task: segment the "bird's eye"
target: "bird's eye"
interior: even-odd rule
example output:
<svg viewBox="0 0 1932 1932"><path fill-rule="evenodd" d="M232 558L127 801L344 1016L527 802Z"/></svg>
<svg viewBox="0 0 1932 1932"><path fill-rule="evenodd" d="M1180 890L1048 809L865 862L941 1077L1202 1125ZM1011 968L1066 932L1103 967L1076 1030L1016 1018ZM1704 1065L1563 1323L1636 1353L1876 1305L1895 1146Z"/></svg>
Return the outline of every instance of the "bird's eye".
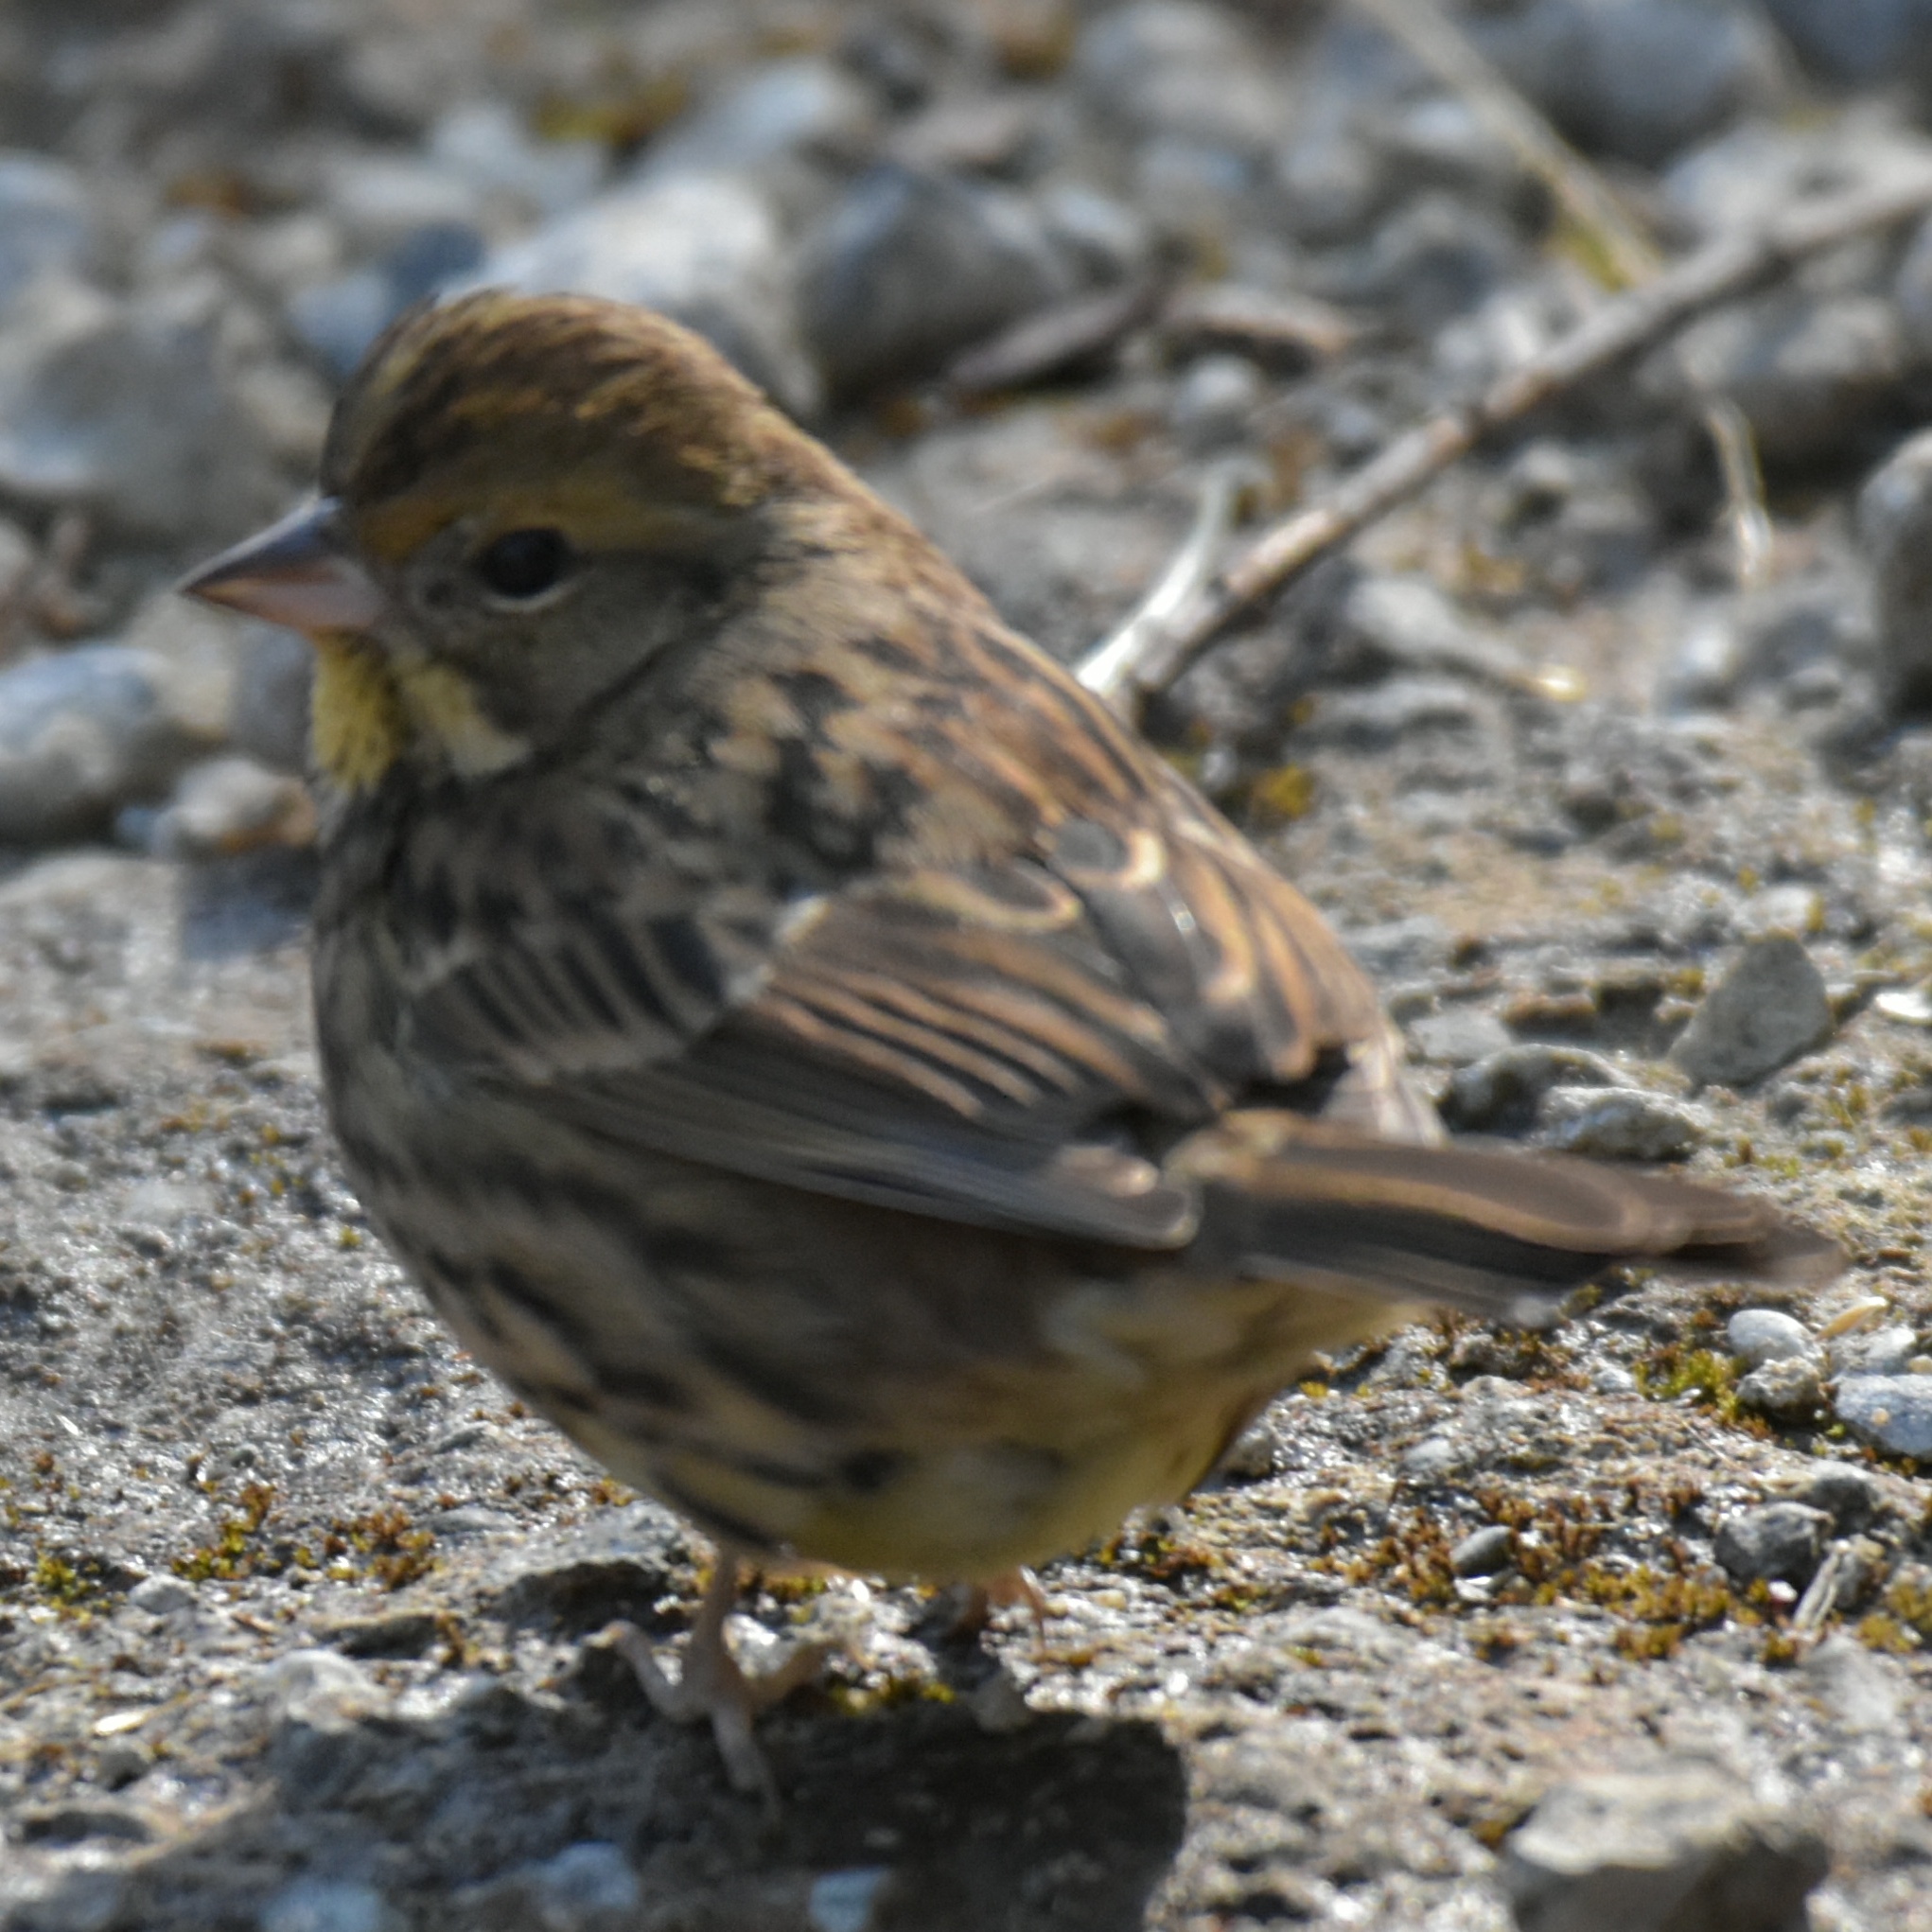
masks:
<svg viewBox="0 0 1932 1932"><path fill-rule="evenodd" d="M503 598L521 601L532 599L555 587L570 567L572 552L562 533L553 528L528 528L509 532L493 539L476 557L475 568L483 584L494 593Z"/></svg>

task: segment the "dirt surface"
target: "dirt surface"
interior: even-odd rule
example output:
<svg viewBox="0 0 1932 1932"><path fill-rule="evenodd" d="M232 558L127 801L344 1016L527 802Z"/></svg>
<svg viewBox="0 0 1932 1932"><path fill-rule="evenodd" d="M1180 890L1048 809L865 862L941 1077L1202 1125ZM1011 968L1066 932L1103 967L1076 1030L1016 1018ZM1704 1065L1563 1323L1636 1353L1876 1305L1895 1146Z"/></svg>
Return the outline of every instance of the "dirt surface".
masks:
<svg viewBox="0 0 1932 1932"><path fill-rule="evenodd" d="M624 1491L466 1361L366 1229L325 1127L308 1017L304 922L315 861L293 845L189 860L101 841L11 852L0 883L0 1917L10 1932L346 1932L541 1926L562 1932L1223 1932L1273 1923L1507 1932L1509 1837L1550 1790L1588 1770L1716 1764L1778 1832L1829 1857L1810 1900L1700 1925L1889 1932L1932 1926L1932 1487L1919 1463L1863 1442L1834 1411L1862 1337L1894 1333L1900 1372L1932 1353L1924 1249L1932 1050L1915 989L1932 969L1932 731L1885 706L1849 492L1911 411L1904 384L1871 440L1772 477L1777 550L1762 584L1734 584L1704 467L1654 472L1680 425L1628 378L1458 471L1191 673L1149 728L1357 942L1458 1123L1615 1152L1659 1132L1693 1170L1770 1194L1846 1245L1846 1274L1818 1293L1618 1277L1547 1334L1423 1325L1286 1393L1207 1492L1045 1572L1045 1627L1009 1609L979 1638L954 1633L945 1600L847 1580L769 1580L747 1593L741 1653L823 1635L842 1652L761 1728L786 1800L776 1819L729 1791L709 1737L657 1718L598 1633L623 1616L676 1647L710 1560L670 1514ZM988 406L848 404L818 421L863 472L961 559L1016 624L1070 657L1130 608L1184 535L1215 448L1179 401L1183 361L1133 343L1109 369ZM1442 389L1431 331L1411 329L1315 374L1269 375L1238 439L1272 457L1277 501L1346 466L1372 419L1397 425ZM1823 979L1830 1036L1739 1089L1694 1086L1668 1050L1745 944L1792 934ZM1809 1334L1823 1377L1816 1401L1774 1422L1744 1402L1726 1322L1744 1307L1784 1308ZM123 617L194 544L102 546L79 584ZM1774 1502L1800 1503L1809 1552L1753 1566L1719 1532ZM1736 644L1728 683L1684 698L1713 624ZM1451 631L1374 605L1391 584L1430 587ZM1619 1094L1622 1127L1590 1126L1590 1094Z"/></svg>

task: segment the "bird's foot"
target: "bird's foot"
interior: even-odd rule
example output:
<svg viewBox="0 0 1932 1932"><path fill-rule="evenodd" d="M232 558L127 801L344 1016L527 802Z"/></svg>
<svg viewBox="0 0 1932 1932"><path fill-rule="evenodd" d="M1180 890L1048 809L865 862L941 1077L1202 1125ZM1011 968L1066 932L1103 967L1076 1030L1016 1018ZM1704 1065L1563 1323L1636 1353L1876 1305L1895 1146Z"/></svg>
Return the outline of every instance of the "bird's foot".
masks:
<svg viewBox="0 0 1932 1932"><path fill-rule="evenodd" d="M970 1586L964 1602L948 1627L947 1635L959 1640L976 1636L987 1627L993 1608L1024 1604L1031 1616L1037 1649L1045 1652L1047 1601L1030 1569L1018 1566L986 1582Z"/></svg>
<svg viewBox="0 0 1932 1932"><path fill-rule="evenodd" d="M733 1659L725 1638L726 1625L737 1594L738 1558L722 1551L675 1677L667 1672L658 1648L633 1625L617 1622L603 1631L601 1641L628 1663L654 1709L666 1719L682 1724L708 1719L731 1784L739 1792L761 1797L769 1810L778 1807L778 1791L770 1767L752 1732L756 1715L818 1677L836 1645L818 1642L799 1645L770 1670L749 1674Z"/></svg>

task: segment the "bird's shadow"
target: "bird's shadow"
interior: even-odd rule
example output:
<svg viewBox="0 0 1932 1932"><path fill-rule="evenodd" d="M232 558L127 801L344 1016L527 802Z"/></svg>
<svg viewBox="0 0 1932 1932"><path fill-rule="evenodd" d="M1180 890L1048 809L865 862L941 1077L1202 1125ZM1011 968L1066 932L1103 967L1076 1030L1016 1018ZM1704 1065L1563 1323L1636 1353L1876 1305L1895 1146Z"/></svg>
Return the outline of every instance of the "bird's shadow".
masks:
<svg viewBox="0 0 1932 1932"><path fill-rule="evenodd" d="M252 1926L291 1882L369 1886L387 1899L391 1923L432 1932L483 1932L553 1923L559 1854L590 1844L635 1874L636 1898L576 1899L567 1923L591 1932L672 1926L694 1932L1128 1932L1145 1923L1150 1896L1180 1850L1186 1789L1181 1757L1151 1724L1048 1713L991 1734L960 1705L920 1701L855 1714L805 1695L765 1720L760 1731L785 1797L777 1816L729 1789L708 1731L670 1725L651 1712L626 1675L592 1662L552 1694L487 1683L432 1719L285 1717L269 1733L253 1797L182 1838L156 1844L128 1865L110 1923L166 1932ZM98 1867L73 1872L74 1908L99 1914ZM39 1909L58 1924L66 1903L58 1890Z"/></svg>

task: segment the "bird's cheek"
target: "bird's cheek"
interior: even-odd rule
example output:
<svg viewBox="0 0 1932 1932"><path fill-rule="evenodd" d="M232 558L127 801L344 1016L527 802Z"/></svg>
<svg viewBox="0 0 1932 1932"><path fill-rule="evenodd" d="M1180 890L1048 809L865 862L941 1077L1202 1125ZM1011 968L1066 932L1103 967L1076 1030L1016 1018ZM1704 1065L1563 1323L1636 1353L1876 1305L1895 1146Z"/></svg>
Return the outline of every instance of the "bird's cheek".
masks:
<svg viewBox="0 0 1932 1932"><path fill-rule="evenodd" d="M492 776L524 762L532 753L528 738L506 729L491 719L478 699L471 682L451 665L438 662L395 660L391 669L404 713L420 735L440 749L452 770L462 777L474 779Z"/></svg>

